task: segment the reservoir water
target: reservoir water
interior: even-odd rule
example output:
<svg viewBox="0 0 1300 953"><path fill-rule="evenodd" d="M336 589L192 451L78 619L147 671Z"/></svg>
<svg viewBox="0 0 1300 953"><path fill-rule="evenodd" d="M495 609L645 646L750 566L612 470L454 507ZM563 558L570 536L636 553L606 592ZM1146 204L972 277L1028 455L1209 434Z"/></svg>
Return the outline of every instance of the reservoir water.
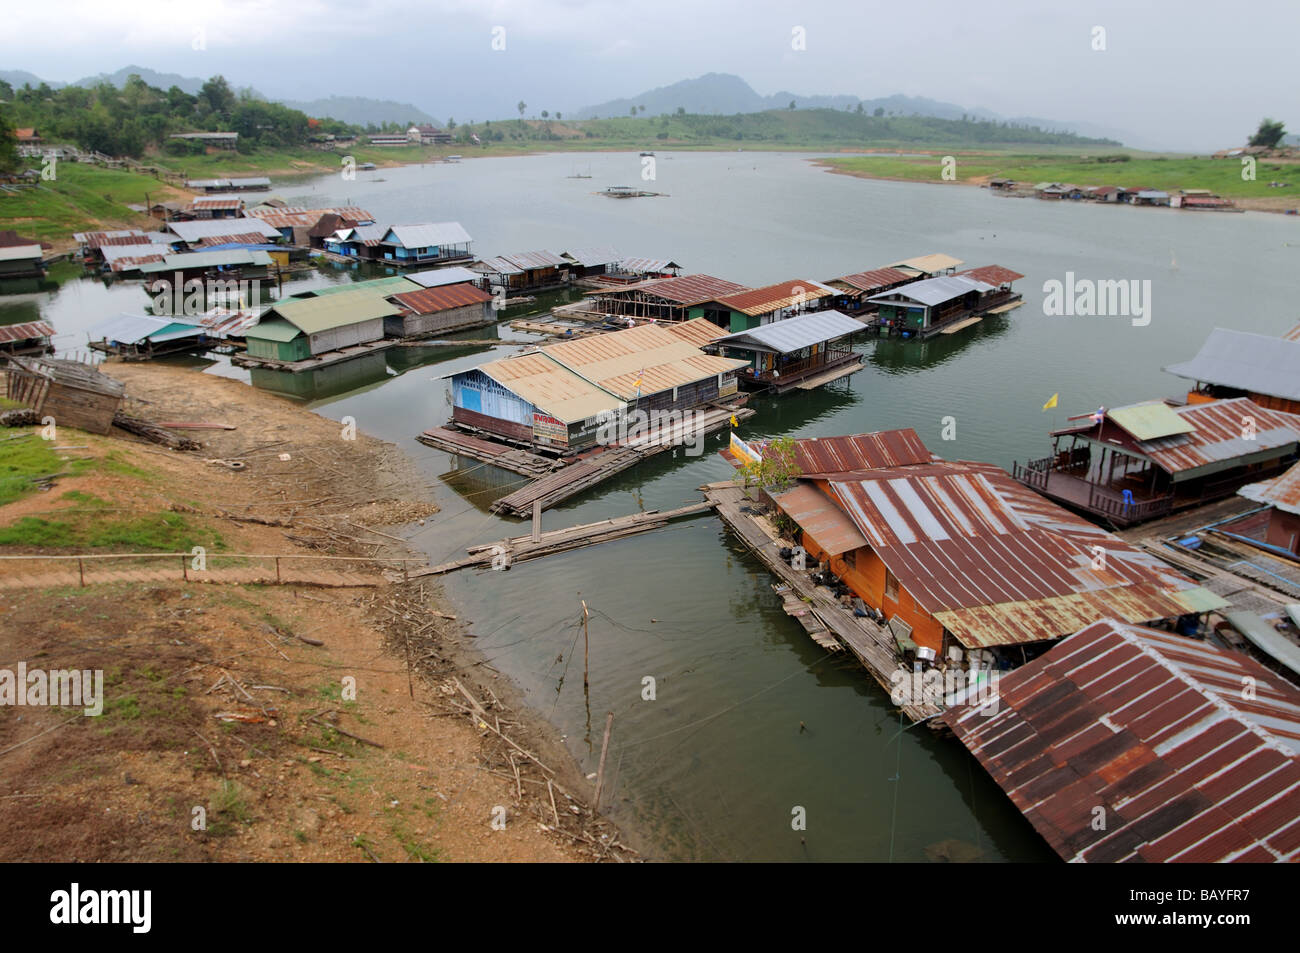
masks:
<svg viewBox="0 0 1300 953"><path fill-rule="evenodd" d="M610 244L629 256L670 257L688 270L754 285L795 278L822 280L930 252L947 252L972 265L1000 264L1023 273L1024 308L935 341L865 340L866 370L830 388L777 400L759 398L741 436L818 436L912 426L943 457L1009 464L1047 453L1046 431L1071 415L1186 390L1161 367L1191 357L1216 325L1277 335L1299 320L1290 294L1300 262L1300 219L1255 213L1215 214L1000 198L976 188L874 181L828 174L801 155L762 153L660 153L651 183L634 153L482 159L313 179L276 189L291 205L362 205L383 222L460 221L482 255ZM1049 860L1055 857L964 749L921 728L903 730L884 693L862 672L826 657L781 610L767 573L732 540L716 518L699 518L650 534L492 572L449 576L445 587L493 666L516 681L590 772L595 768L606 711L615 712L607 788L614 818L643 832L657 857L713 860ZM405 448L421 465L444 511L410 537L435 562L462 554L464 545L521 533L521 524L488 514L486 504L519 477L451 459L414 441L415 434L449 417L444 375L489 359L487 348L455 350L394 349L319 378L257 380ZM662 456L544 515L547 529L696 500L700 484L731 477L712 438L703 457ZM141 311L149 301L139 284L70 280L56 292L0 298L0 323L43 318L54 323L62 350L85 346L85 328L119 311ZM1138 327L1130 317L1046 317L1043 282L1077 279L1150 281L1150 323ZM581 600L591 606L589 699L582 685ZM593 194L611 184L667 192L666 197L616 201ZM956 439L942 440L945 418L953 418ZM791 828L796 810L806 813L806 831ZM654 678L654 701L643 698L645 678ZM243 376L220 360L209 371ZM1040 410L1059 391L1059 409ZM589 166L593 179L567 178ZM307 282L340 280L316 273Z"/></svg>

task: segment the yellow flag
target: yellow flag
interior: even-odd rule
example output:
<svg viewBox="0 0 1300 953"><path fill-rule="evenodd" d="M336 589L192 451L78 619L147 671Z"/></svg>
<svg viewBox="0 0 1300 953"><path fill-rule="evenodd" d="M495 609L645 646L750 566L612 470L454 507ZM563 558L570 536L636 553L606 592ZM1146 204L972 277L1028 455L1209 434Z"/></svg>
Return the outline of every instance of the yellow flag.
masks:
<svg viewBox="0 0 1300 953"><path fill-rule="evenodd" d="M1051 397L1043 406L1043 411L1045 411L1057 407L1058 404L1059 392Z"/></svg>
<svg viewBox="0 0 1300 953"><path fill-rule="evenodd" d="M732 427L738 426L738 422L737 417L733 414L730 418L730 423Z"/></svg>

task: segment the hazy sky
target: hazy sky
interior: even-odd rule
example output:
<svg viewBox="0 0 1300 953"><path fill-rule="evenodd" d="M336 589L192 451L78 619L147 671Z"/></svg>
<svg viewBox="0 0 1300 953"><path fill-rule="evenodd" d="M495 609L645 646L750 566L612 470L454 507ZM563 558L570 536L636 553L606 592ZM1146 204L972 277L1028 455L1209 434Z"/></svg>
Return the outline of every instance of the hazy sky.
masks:
<svg viewBox="0 0 1300 953"><path fill-rule="evenodd" d="M711 72L735 72L762 94L919 95L1003 114L1088 122L1125 131L1131 144L1198 150L1240 145L1265 114L1300 132L1300 81L1295 46L1300 30L1299 0L1253 0L1247 3L1022 0L874 2L654 0L185 0L41 0L6 4L0 68L26 70L51 80L70 81L133 63L165 72L207 77L216 73L272 96L306 100L333 94L369 96L411 102L440 119L475 120L512 116L521 97L534 110L567 111ZM794 28L804 28L806 50L791 48ZM1105 50L1094 50L1094 27L1105 29ZM493 50L494 28L504 28L504 50Z"/></svg>

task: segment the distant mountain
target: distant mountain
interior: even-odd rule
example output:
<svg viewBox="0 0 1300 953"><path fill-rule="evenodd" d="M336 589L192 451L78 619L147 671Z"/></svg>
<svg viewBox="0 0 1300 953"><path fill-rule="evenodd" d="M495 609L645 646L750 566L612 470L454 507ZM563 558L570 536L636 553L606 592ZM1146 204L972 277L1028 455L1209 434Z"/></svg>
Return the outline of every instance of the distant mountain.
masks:
<svg viewBox="0 0 1300 953"><path fill-rule="evenodd" d="M408 103L359 97L332 97L307 102L286 100L280 100L284 105L318 118L330 118L349 123L363 125L370 123L379 124L387 122L406 123L430 123L441 126L445 125L423 111Z"/></svg>
<svg viewBox="0 0 1300 953"><path fill-rule="evenodd" d="M360 124L392 122L438 123L434 118L411 104L360 97L333 97L306 102L273 99L250 87L247 91L257 99L279 102L317 118L333 118L344 122ZM198 94L206 79L161 72L130 64L112 73L102 73L77 80L73 85L88 88L106 82L122 89L132 74L137 74L150 86L166 90L175 86L192 95ZM26 84L38 87L43 80L34 74L20 70L0 71L0 77L16 88ZM46 81L51 88L60 88L68 84Z"/></svg>
<svg viewBox="0 0 1300 953"><path fill-rule="evenodd" d="M730 115L788 108L792 101L800 108L856 109L859 103L868 114L882 108L884 114L928 116L945 119L986 119L1040 127L1045 130L1074 132L1086 136L1122 140L1129 137L1123 131L1094 124L1024 117L1008 118L986 109L971 108L921 97L912 97L899 94L873 99L864 99L849 95L804 95L783 91L767 96L759 95L744 79L732 74L709 73L697 78L682 81L631 97L613 100L576 110L574 118L610 118L630 115L631 108L638 107L638 113L649 116L675 112L682 107L687 113Z"/></svg>

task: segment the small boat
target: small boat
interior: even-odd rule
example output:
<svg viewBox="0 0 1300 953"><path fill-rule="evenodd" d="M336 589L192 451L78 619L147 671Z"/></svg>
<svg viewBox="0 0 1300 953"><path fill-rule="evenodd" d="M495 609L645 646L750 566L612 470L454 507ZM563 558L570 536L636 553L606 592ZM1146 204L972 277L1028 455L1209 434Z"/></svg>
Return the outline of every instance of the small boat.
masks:
<svg viewBox="0 0 1300 953"><path fill-rule="evenodd" d="M655 157L655 153L652 151L644 151L640 153L640 157Z"/></svg>
<svg viewBox="0 0 1300 953"><path fill-rule="evenodd" d="M611 186L599 194L616 198L645 197L658 196L663 193L652 192L637 189L628 186Z"/></svg>
<svg viewBox="0 0 1300 953"><path fill-rule="evenodd" d="M371 162L366 162L358 165L357 168L358 170L367 171L375 170L377 167L375 163Z"/></svg>
<svg viewBox="0 0 1300 953"><path fill-rule="evenodd" d="M459 162L464 156L457 154L455 155L448 155L445 159L446 162Z"/></svg>

